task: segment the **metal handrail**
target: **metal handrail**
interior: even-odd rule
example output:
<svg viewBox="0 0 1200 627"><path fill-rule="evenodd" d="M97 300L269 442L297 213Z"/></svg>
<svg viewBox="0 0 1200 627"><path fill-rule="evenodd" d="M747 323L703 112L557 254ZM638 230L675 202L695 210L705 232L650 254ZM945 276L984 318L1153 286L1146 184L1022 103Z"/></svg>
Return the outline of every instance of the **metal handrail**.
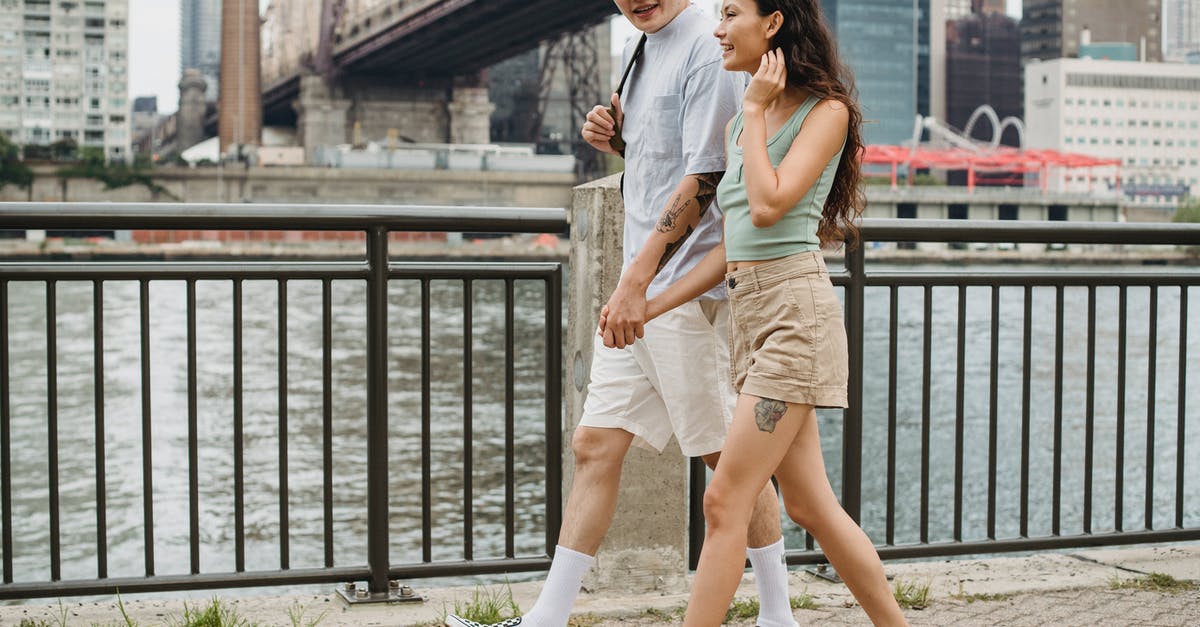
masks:
<svg viewBox="0 0 1200 627"><path fill-rule="evenodd" d="M547 569L561 521L561 371L562 262L399 262L388 260L388 234L393 231L463 231L489 233L566 232L566 212L561 209L405 206L44 203L0 203L0 229L171 229L340 230L365 233L366 253L361 261L294 261L0 262L0 494L3 564L0 598L135 592L367 580L371 593L387 595L391 579ZM242 285L249 280L276 281L278 292L278 354L287 355L287 282L301 279L322 282L324 489L324 567L291 568L288 543L287 408L288 373L285 359L279 365L279 562L277 570L246 565L242 462ZM431 549L429 438L430 432L430 281L459 281L464 287L464 377L470 377L470 286L475 280L503 281L506 287L507 421L507 546L503 558L474 559L470 525L464 527L464 560L433 560ZM93 579L62 580L58 495L57 390L56 287L59 281L89 281L93 284L95 349L97 502L97 576ZM9 283L25 281L46 283L48 373L47 414L50 436L50 582L15 581L13 569L12 452L10 445ZM103 285L110 281L137 281L140 293L145 577L109 577L107 564L104 433ZM233 285L233 394L236 556L234 572L201 572L197 464L196 283L217 280ZM153 471L149 442L154 428L150 400L149 286L153 281L185 281L187 289L187 375L189 574L155 573ZM333 554L331 428L332 423L330 334L332 282L348 280L366 283L366 395L367 401L366 566L335 566ZM397 280L421 283L423 480L423 555L420 564L393 564L389 542L388 391L388 285ZM545 491L545 547L542 556L520 556L513 549L513 424L514 280L539 280L545 287L544 333ZM470 405L464 413L464 449L470 450ZM468 477L464 516L470 520L472 507ZM470 455L464 458L465 475L471 475Z"/></svg>

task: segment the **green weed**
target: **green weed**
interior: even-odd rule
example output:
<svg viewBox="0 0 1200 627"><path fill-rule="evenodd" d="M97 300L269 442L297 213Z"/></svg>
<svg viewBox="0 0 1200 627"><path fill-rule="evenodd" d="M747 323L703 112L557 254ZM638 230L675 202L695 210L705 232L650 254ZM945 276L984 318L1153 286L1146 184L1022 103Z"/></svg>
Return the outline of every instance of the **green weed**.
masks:
<svg viewBox="0 0 1200 627"><path fill-rule="evenodd" d="M1180 580L1163 573L1153 572L1141 577L1121 580L1115 572L1109 586L1113 589L1136 589L1156 592L1177 593L1200 588L1200 582L1188 580Z"/></svg>
<svg viewBox="0 0 1200 627"><path fill-rule="evenodd" d="M894 597L901 608L921 610L928 607L930 598L930 583L926 582L923 584L912 582L902 582L897 580L894 585L893 593Z"/></svg>
<svg viewBox="0 0 1200 627"><path fill-rule="evenodd" d="M485 624L496 623L521 614L521 609L512 597L511 587L506 584L503 589L495 588L490 591L480 586L475 587L471 600L464 603L454 602L453 613L469 620ZM447 612L443 609L443 621Z"/></svg>

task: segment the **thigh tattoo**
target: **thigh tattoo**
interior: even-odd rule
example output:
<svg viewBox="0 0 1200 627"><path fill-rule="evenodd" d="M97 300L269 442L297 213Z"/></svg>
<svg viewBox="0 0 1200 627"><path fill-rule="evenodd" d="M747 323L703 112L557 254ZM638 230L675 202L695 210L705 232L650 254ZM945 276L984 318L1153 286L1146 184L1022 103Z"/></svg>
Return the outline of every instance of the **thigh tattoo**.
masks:
<svg viewBox="0 0 1200 627"><path fill-rule="evenodd" d="M787 411L787 406L784 402L772 399L763 398L754 406L756 423L760 431L773 433L776 425Z"/></svg>

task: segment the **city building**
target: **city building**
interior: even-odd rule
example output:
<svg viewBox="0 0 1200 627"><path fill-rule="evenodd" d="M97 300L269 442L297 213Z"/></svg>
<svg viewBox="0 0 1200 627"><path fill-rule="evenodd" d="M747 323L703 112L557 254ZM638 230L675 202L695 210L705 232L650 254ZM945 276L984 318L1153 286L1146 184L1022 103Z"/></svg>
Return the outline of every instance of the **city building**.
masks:
<svg viewBox="0 0 1200 627"><path fill-rule="evenodd" d="M1088 59L1059 59L1027 64L1024 73L1027 148L1051 148L1073 153L1121 159L1121 186L1131 203L1170 209L1184 194L1200 194L1200 65L1134 62ZM1095 180L1085 174L1070 176L1060 173L1049 180L1049 188L1068 191L1085 191L1096 184L1116 185L1114 178L1107 172Z"/></svg>
<svg viewBox="0 0 1200 627"><path fill-rule="evenodd" d="M916 106L918 114L942 119L946 118L946 10L951 0L918 0L917 59L917 79Z"/></svg>
<svg viewBox="0 0 1200 627"><path fill-rule="evenodd" d="M1166 61L1181 62L1188 61L1189 55L1200 56L1200 0L1163 0L1163 21L1164 39L1163 56Z"/></svg>
<svg viewBox="0 0 1200 627"><path fill-rule="evenodd" d="M991 105L1000 120L1009 117L1021 118L1023 105L1021 94L1022 80L1020 61L1020 36L1017 20L1001 12L978 12L947 23L946 64L947 123L957 129L964 129L974 112L982 105ZM985 123L974 126L972 137L981 140L991 140L996 130ZM1015 130L1009 130L1002 140L1005 145L1018 146Z"/></svg>
<svg viewBox="0 0 1200 627"><path fill-rule="evenodd" d="M207 85L206 100L215 101L218 97L221 56L221 0L180 0L180 74L189 69L199 70Z"/></svg>
<svg viewBox="0 0 1200 627"><path fill-rule="evenodd" d="M918 108L918 59L919 3L928 0L821 0L821 5L837 42L842 59L853 71L864 119L863 132L865 141L870 144L899 144L911 139Z"/></svg>
<svg viewBox="0 0 1200 627"><path fill-rule="evenodd" d="M221 27L221 46L222 52L220 70L221 87L219 91L218 128L221 156L233 154L240 158L245 147L261 145L262 127L261 49L260 40L261 23L257 3L243 0L223 0Z"/></svg>
<svg viewBox="0 0 1200 627"><path fill-rule="evenodd" d="M1135 44L1138 48L1140 61L1163 61L1161 20L1162 0L1023 0L1023 11L1021 23L1021 53L1022 65L1034 59L1078 58L1080 46L1096 42L1122 42Z"/></svg>
<svg viewBox="0 0 1200 627"><path fill-rule="evenodd" d="M0 129L12 142L26 146L48 146L56 141L68 140L85 149L101 150L109 161L126 161L131 153L130 108L128 96L128 0L88 0L68 2L45 0L0 0Z"/></svg>
<svg viewBox="0 0 1200 627"><path fill-rule="evenodd" d="M131 135L134 154L150 154L153 150L153 131L158 125L160 116L157 111L157 96L142 96L134 98L131 115Z"/></svg>
<svg viewBox="0 0 1200 627"><path fill-rule="evenodd" d="M1005 0L944 0L945 4L945 18L948 20L954 20L963 18L975 13L992 13L997 12L1002 13L1006 11Z"/></svg>

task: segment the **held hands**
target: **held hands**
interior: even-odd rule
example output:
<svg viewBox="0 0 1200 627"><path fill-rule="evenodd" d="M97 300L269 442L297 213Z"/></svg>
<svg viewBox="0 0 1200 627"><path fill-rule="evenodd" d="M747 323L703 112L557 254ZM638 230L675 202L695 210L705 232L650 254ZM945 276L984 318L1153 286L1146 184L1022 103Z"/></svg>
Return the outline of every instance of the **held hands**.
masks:
<svg viewBox="0 0 1200 627"><path fill-rule="evenodd" d="M636 339L644 336L644 325L646 321L647 303L644 292L619 285L602 309L597 334L603 337L604 345L609 348L624 348L634 343Z"/></svg>
<svg viewBox="0 0 1200 627"><path fill-rule="evenodd" d="M758 69L753 76L743 96L743 109L752 109L763 110L786 88L787 72L784 54L780 48L776 48L767 52L763 55Z"/></svg>
<svg viewBox="0 0 1200 627"><path fill-rule="evenodd" d="M610 154L620 154L610 146L609 141L616 133L615 127L623 123L623 113L618 96L615 92L611 97L612 108L601 105L595 106L586 116L586 121L581 130L582 138L595 149Z"/></svg>

